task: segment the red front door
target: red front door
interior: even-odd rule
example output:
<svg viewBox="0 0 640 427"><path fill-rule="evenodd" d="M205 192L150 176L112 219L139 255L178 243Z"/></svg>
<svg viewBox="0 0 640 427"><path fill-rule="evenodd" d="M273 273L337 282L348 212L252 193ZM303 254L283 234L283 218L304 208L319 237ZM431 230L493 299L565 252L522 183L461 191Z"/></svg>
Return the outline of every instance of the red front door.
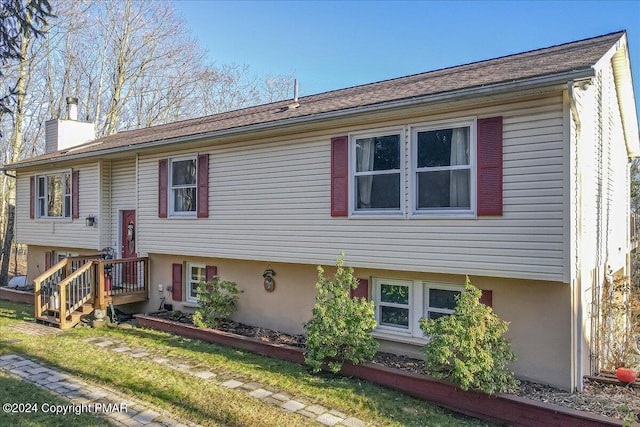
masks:
<svg viewBox="0 0 640 427"><path fill-rule="evenodd" d="M124 210L121 212L122 218L122 234L121 238L122 246L121 248L122 258L127 258L136 257L137 250L136 245L136 210Z"/></svg>
<svg viewBox="0 0 640 427"><path fill-rule="evenodd" d="M137 257L137 241L136 218L136 210L124 210L121 212L122 218L122 231L121 240L122 244L121 248L122 258L133 258ZM134 261L122 264L122 281L125 286L129 287L137 284L137 263Z"/></svg>

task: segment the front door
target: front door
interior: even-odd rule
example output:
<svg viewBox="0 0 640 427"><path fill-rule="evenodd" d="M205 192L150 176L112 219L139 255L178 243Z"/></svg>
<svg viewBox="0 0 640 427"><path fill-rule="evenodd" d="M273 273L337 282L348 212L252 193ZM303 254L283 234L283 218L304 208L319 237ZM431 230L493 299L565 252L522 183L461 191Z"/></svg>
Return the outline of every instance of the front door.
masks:
<svg viewBox="0 0 640 427"><path fill-rule="evenodd" d="M137 257L136 210L123 210L121 213L121 250L122 258L133 258ZM121 265L122 284L127 287L135 286L137 283L137 262L133 261L122 264Z"/></svg>
<svg viewBox="0 0 640 427"><path fill-rule="evenodd" d="M136 257L137 250L136 247L136 210L121 210L122 222L122 231L121 240L122 244L121 248L122 258L129 258Z"/></svg>

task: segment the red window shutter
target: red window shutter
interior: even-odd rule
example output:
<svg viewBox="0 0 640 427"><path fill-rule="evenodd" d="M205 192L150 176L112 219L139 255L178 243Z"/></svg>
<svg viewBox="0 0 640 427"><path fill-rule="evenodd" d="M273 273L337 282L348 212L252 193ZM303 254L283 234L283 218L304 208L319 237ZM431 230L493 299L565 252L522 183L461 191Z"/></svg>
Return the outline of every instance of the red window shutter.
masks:
<svg viewBox="0 0 640 427"><path fill-rule="evenodd" d="M489 307L492 307L492 291L490 290L481 290L482 294L479 301L483 304Z"/></svg>
<svg viewBox="0 0 640 427"><path fill-rule="evenodd" d="M33 219L35 218L35 176L31 176L30 179L30 218Z"/></svg>
<svg viewBox="0 0 640 427"><path fill-rule="evenodd" d="M358 279L358 287L355 289L352 288L350 291L350 297L353 298L358 297L362 297L368 300L369 298L369 285L368 287L369 282L368 279Z"/></svg>
<svg viewBox="0 0 640 427"><path fill-rule="evenodd" d="M158 188L158 218L167 218L168 198L168 159L164 159L159 161Z"/></svg>
<svg viewBox="0 0 640 427"><path fill-rule="evenodd" d="M79 212L79 171L75 170L77 171L72 171L72 208L71 206L72 212L72 218L77 219L80 217Z"/></svg>
<svg viewBox="0 0 640 427"><path fill-rule="evenodd" d="M209 189L208 184L209 169L208 162L209 158L208 154L198 155L197 162L197 217L200 218L207 218L209 209L208 196Z"/></svg>
<svg viewBox="0 0 640 427"><path fill-rule="evenodd" d="M217 267L215 266L206 266L205 271L205 279L207 282L213 279L217 274Z"/></svg>
<svg viewBox="0 0 640 427"><path fill-rule="evenodd" d="M182 290L183 283L182 267L182 263L173 263L172 266L172 299L175 301L183 301Z"/></svg>
<svg viewBox="0 0 640 427"><path fill-rule="evenodd" d="M45 252L45 271L49 269L53 266L53 252Z"/></svg>
<svg viewBox="0 0 640 427"><path fill-rule="evenodd" d="M348 136L332 137L331 144L331 216L335 217L348 216Z"/></svg>
<svg viewBox="0 0 640 427"><path fill-rule="evenodd" d="M478 216L501 216L503 212L503 124L502 117L492 117L494 118L480 119L477 122L477 161L478 165L477 174L477 202Z"/></svg>

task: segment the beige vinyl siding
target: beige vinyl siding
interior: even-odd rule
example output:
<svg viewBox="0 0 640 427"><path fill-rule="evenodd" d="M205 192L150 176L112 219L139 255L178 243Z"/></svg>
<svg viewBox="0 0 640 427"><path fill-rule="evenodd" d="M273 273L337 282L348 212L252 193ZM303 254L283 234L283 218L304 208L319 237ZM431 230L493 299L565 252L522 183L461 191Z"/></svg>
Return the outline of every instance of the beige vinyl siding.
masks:
<svg viewBox="0 0 640 427"><path fill-rule="evenodd" d="M139 210L140 248L142 252L300 263L329 264L342 251L346 252L347 262L352 266L400 270L477 275L562 281L564 270L563 221L563 98L559 95L543 99L447 114L425 116L380 124L376 127L417 124L443 118L504 116L504 216L500 218L456 219L364 219L330 218L330 138L356 129L337 129L330 134L292 140L265 141L253 140L246 143L207 149L210 156L209 183L209 219L158 219L157 214L158 159L196 152L186 151L139 157Z"/></svg>
<svg viewBox="0 0 640 427"><path fill-rule="evenodd" d="M119 223L122 210L135 210L137 205L136 192L136 165L135 158L113 161L111 175L112 183L111 192L112 196L111 209L111 235L109 245L119 252Z"/></svg>
<svg viewBox="0 0 640 427"><path fill-rule="evenodd" d="M100 212L98 215L98 226L100 229L100 249L110 245L111 227L111 205L112 201L111 192L111 161L108 160L100 161L101 173Z"/></svg>
<svg viewBox="0 0 640 427"><path fill-rule="evenodd" d="M73 168L79 171L79 218L74 220L68 219L51 220L47 219L30 219L29 215L30 209L30 178L34 173L19 173L17 180L18 203L16 216L17 238L18 243L30 245L99 249L100 237L98 227L86 227L85 218L90 214L97 215L100 207L100 171L99 162Z"/></svg>

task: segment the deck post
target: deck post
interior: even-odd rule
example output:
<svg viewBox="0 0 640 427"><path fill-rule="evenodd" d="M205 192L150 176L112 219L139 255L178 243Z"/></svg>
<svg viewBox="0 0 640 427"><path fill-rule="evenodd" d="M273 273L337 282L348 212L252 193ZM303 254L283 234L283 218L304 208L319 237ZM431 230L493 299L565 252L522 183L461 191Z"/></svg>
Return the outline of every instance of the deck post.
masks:
<svg viewBox="0 0 640 427"><path fill-rule="evenodd" d="M35 280L34 283L34 296L35 300L34 303L34 308L35 312L34 315L36 318L42 315L41 293L41 284L40 280Z"/></svg>
<svg viewBox="0 0 640 427"><path fill-rule="evenodd" d="M60 304L59 302L60 329L64 329L65 327L67 313L66 300L66 286L63 279L62 284L58 284L59 290L59 296Z"/></svg>
<svg viewBox="0 0 640 427"><path fill-rule="evenodd" d="M97 307L93 306L102 310L106 309L105 295L105 291L104 268L104 261L98 261L97 264L98 266L96 275L97 275L96 279L97 297Z"/></svg>

